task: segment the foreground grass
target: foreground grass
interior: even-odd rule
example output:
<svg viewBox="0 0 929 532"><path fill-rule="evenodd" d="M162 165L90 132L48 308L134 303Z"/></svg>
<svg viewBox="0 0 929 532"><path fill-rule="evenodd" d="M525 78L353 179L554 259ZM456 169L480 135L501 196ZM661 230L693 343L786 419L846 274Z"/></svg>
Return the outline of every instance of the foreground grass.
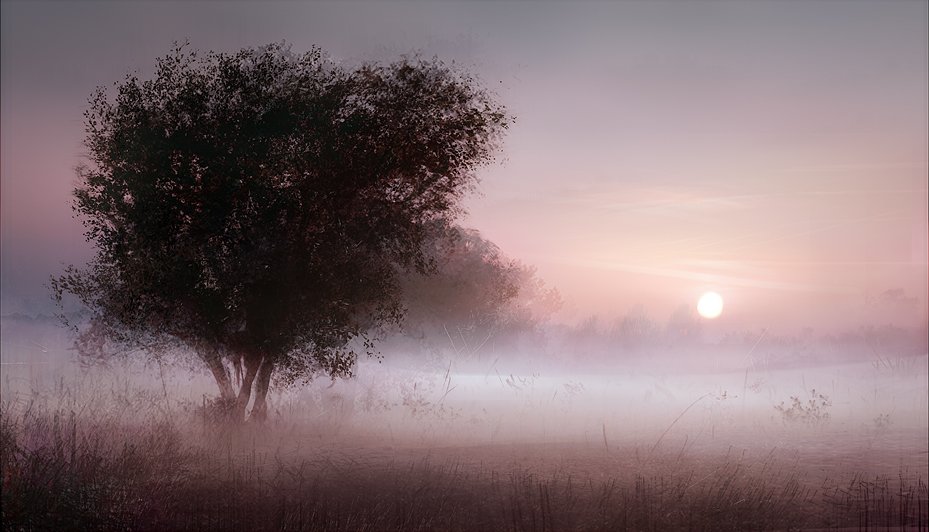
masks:
<svg viewBox="0 0 929 532"><path fill-rule="evenodd" d="M2 471L2 521L4 530L792 530L811 528L864 528L928 529L927 486L920 476L870 477L852 475L850 479L811 485L800 470L769 460L751 463L731 456L655 456L635 467L621 467L607 460L597 472L515 465L508 467L486 466L476 458L438 459L425 452L402 460L392 456L363 457L349 451L335 452L318 449L294 453L261 443L262 429L249 426L224 435L209 427L210 438L192 440L190 428L180 429L178 414L134 408L135 421L123 411L62 409L32 401L14 408L6 404L0 414L0 467ZM626 451L613 449L613 457Z"/></svg>

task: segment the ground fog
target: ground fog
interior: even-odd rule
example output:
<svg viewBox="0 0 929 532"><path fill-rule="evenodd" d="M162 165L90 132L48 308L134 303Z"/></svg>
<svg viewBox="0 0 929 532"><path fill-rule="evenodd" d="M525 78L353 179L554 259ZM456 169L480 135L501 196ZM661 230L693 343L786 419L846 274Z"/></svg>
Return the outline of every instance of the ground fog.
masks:
<svg viewBox="0 0 929 532"><path fill-rule="evenodd" d="M267 423L231 427L215 422L210 407L214 384L203 371L191 371L182 358L88 367L77 360L66 333L46 322L3 318L2 437L4 529L429 530L511 529L516 530L607 529L769 530L884 527L927 528L929 370L925 354L886 352L847 360L723 346L682 346L580 360L546 346L511 352L492 346L464 357L459 351L383 352L383 360L362 359L352 380L320 378L303 387L274 390Z"/></svg>

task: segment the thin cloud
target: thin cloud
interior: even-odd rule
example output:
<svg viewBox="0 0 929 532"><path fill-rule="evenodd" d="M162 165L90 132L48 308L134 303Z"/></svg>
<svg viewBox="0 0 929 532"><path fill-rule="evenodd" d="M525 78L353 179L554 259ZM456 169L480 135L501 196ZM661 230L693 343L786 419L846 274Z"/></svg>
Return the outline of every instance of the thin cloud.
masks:
<svg viewBox="0 0 929 532"><path fill-rule="evenodd" d="M793 292L843 294L856 294L860 291L850 286L840 285L828 285L775 281L716 273L703 272L686 269L649 266L599 260L564 259L559 261L575 265L622 272L695 281L721 286L754 288Z"/></svg>
<svg viewBox="0 0 929 532"><path fill-rule="evenodd" d="M914 170L927 169L927 162L879 162L877 163L856 163L842 164L820 165L800 166L787 168L780 171L787 173L830 173L869 170L905 170L910 169Z"/></svg>

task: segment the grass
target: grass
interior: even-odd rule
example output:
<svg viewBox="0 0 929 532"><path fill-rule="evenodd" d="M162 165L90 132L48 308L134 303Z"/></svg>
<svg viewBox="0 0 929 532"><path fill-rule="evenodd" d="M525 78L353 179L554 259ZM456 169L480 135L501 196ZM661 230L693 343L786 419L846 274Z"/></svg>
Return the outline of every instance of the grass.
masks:
<svg viewBox="0 0 929 532"><path fill-rule="evenodd" d="M632 456L637 450L618 448L606 452L598 472L583 472L567 466L545 467L521 465L487 467L472 456L442 460L425 451L408 459L387 455L372 457L344 449L316 449L295 453L274 445L263 429L248 426L220 436L212 426L208 438L193 438L203 426L175 411L170 417L145 398L126 402L120 416L100 409L84 409L84 415L37 401L4 405L0 417L0 461L3 483L3 530L629 530L795 530L807 528L851 528L894 527L926 531L929 521L925 480L902 473L893 478L855 476L848 482L829 481L811 487L799 470L770 459L755 463L728 455L681 457L679 453L649 454L646 461L623 461L616 457ZM126 412L142 413L145 417L125 416Z"/></svg>
<svg viewBox="0 0 929 532"><path fill-rule="evenodd" d="M137 530L158 522L163 513L171 509L160 499L149 494L171 493L183 484L185 472L178 458L184 454L177 432L167 423L150 423L128 431L125 426L103 420L90 424L62 412L52 413L31 408L17 417L7 409L2 412L0 460L3 493L2 500L3 526L5 530Z"/></svg>
<svg viewBox="0 0 929 532"><path fill-rule="evenodd" d="M797 453L758 455L725 451L725 446L758 446L758 434L722 436L688 433L677 420L698 413L693 403L666 427L630 440L628 427L599 420L587 444L489 444L452 448L429 447L398 434L398 444L374 428L365 435L358 427L384 414L385 391L337 401L280 403L281 412L264 427L249 425L233 428L214 421L210 402L178 403L162 384L145 389L105 374L88 374L72 386L60 377L46 394L36 392L38 381L17 392L5 376L4 402L0 407L0 467L3 530L618 530L865 530L878 529L929 530L929 508L924 461L907 465L901 454L871 455L869 472L851 470L868 464L854 451L862 445L894 445L898 440L868 432L865 444L841 427L828 434L817 420L828 419L828 398L811 391L811 402L766 409L779 429L765 433L766 445L783 445L781 433L801 438ZM452 383L430 386L398 382L400 396L392 399L393 408L406 412L409 424L469 427L466 420L439 408ZM345 421L344 409L375 404L359 424ZM861 418L885 431L891 417ZM722 404L697 400L705 415ZM531 424L525 422L504 431L512 435ZM844 434L850 441L834 441L835 434ZM564 414L577 415L584 406ZM530 404L543 410L548 403Z"/></svg>

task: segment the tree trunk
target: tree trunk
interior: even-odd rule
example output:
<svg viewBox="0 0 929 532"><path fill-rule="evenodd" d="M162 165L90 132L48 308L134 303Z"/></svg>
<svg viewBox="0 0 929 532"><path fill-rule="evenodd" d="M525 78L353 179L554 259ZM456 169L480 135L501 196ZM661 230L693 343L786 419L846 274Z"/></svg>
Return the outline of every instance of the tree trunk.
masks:
<svg viewBox="0 0 929 532"><path fill-rule="evenodd" d="M249 419L259 422L264 422L267 417L267 403L266 399L269 386L274 367L274 363L268 357L264 357L259 369L255 386L255 400Z"/></svg>
<svg viewBox="0 0 929 532"><path fill-rule="evenodd" d="M201 358L205 361L212 373L219 389L220 393L220 399L225 403L232 403L235 399L236 395L228 372L219 354L214 351L201 354Z"/></svg>
<svg viewBox="0 0 929 532"><path fill-rule="evenodd" d="M244 356L245 372L241 384L233 413L236 421L244 421L245 417L245 411L251 397L252 387L261 363L261 358L250 356Z"/></svg>

